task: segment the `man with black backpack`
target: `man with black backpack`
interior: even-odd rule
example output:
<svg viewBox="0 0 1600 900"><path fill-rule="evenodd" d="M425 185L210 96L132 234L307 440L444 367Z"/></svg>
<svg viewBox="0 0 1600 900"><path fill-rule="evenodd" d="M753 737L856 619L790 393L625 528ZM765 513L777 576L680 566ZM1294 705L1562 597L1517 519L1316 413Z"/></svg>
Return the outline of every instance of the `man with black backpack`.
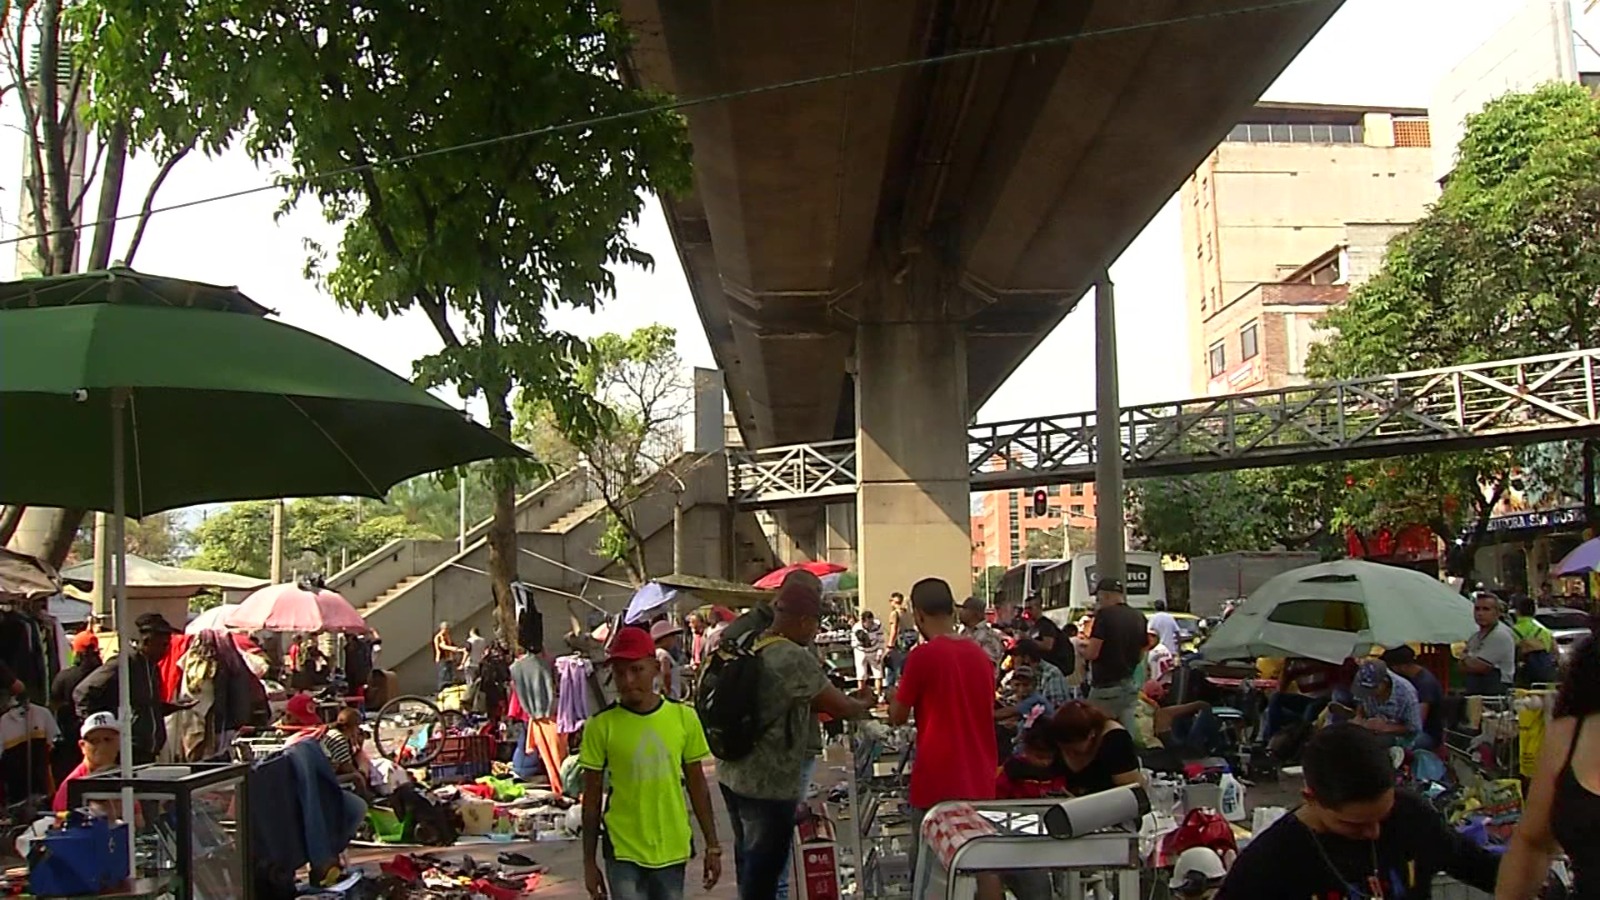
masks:
<svg viewBox="0 0 1600 900"><path fill-rule="evenodd" d="M698 707L713 755L718 759L718 776L732 825L740 900L769 900L775 895L780 878L788 863L798 803L804 792L804 772L822 749L816 716L819 711L840 719L867 715L871 705L847 695L832 684L811 646L820 625L822 606L819 586L802 580L785 581L773 605L771 625L761 632L724 640L702 677Z"/></svg>

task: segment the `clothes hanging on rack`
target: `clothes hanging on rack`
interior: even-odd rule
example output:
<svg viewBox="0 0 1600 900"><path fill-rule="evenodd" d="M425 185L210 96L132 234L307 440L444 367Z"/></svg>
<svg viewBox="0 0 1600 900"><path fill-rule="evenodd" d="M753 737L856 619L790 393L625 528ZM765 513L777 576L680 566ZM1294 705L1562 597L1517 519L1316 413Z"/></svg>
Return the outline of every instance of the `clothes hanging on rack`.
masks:
<svg viewBox="0 0 1600 900"><path fill-rule="evenodd" d="M53 794L55 786L50 764L52 748L61 735L55 717L47 707L30 703L18 703L0 714L0 785L7 802L17 802L31 794Z"/></svg>
<svg viewBox="0 0 1600 900"><path fill-rule="evenodd" d="M558 733L568 734L578 731L589 717L588 690L588 679L593 670L593 665L590 659L580 654L571 654L557 658L555 663L558 679L556 721Z"/></svg>
<svg viewBox="0 0 1600 900"><path fill-rule="evenodd" d="M28 699L34 703L47 704L50 692L50 683L61 667L65 655L54 633L59 626L49 616L36 616L15 607L0 607L0 658L6 661L13 675L23 683Z"/></svg>

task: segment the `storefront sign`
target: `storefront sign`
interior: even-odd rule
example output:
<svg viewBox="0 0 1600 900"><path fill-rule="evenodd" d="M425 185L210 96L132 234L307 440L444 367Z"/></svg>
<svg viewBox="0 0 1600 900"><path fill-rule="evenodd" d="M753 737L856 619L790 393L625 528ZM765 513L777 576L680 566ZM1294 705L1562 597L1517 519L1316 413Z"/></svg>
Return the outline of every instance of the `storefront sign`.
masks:
<svg viewBox="0 0 1600 900"><path fill-rule="evenodd" d="M1583 524L1583 510L1579 508L1565 508L1551 511L1521 513L1512 515L1491 517L1486 530L1493 532L1546 528Z"/></svg>

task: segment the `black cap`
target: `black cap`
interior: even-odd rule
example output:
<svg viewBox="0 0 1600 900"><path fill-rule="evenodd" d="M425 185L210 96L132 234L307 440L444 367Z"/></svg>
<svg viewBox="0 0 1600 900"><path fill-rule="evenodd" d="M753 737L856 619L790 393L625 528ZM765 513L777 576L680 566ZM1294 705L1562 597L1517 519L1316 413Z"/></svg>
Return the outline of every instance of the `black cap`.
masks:
<svg viewBox="0 0 1600 900"><path fill-rule="evenodd" d="M1391 668L1397 665L1406 665L1415 662L1416 658L1415 651L1410 647L1403 644L1385 651L1380 658Z"/></svg>
<svg viewBox="0 0 1600 900"><path fill-rule="evenodd" d="M176 628L169 623L160 613L150 612L138 616L135 620L135 628L140 635L166 634L170 635L178 633Z"/></svg>
<svg viewBox="0 0 1600 900"><path fill-rule="evenodd" d="M1125 586L1121 579L1110 578L1098 580L1091 588L1090 594L1098 594L1102 592L1112 592L1125 594Z"/></svg>

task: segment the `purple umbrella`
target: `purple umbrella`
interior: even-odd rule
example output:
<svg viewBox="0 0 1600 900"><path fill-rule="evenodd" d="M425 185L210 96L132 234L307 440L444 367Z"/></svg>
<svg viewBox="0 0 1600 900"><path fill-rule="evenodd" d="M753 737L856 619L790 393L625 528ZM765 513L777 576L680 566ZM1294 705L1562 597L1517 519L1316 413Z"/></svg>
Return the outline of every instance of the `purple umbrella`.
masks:
<svg viewBox="0 0 1600 900"><path fill-rule="evenodd" d="M1555 567L1556 574L1561 576L1570 575L1579 575L1594 572L1600 572L1600 538L1595 538L1582 543L1563 558Z"/></svg>

